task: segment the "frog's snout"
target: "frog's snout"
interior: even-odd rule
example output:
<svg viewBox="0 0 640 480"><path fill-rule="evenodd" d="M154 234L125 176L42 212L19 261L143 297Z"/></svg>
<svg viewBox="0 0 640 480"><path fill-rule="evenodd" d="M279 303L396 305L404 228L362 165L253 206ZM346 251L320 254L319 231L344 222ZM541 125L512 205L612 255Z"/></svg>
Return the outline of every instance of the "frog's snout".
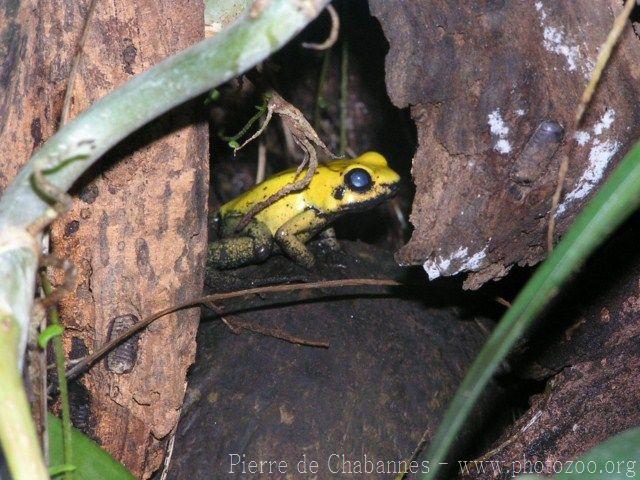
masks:
<svg viewBox="0 0 640 480"><path fill-rule="evenodd" d="M400 188L400 183L398 182L394 182L396 183L392 183L384 185L389 191L388 195L389 197L393 196L398 192Z"/></svg>

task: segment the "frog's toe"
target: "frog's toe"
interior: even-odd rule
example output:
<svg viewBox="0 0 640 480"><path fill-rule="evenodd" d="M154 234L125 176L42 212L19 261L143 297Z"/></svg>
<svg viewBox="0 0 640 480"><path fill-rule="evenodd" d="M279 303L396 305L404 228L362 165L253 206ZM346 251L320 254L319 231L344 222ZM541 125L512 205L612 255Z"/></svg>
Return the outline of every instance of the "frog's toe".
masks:
<svg viewBox="0 0 640 480"><path fill-rule="evenodd" d="M254 248L254 257L256 262L261 262L266 260L270 256L271 252L271 244L257 244Z"/></svg>
<svg viewBox="0 0 640 480"><path fill-rule="evenodd" d="M231 262L227 250L216 243L210 245L208 255L207 262L210 267L216 269L223 269L228 268L228 266Z"/></svg>
<svg viewBox="0 0 640 480"><path fill-rule="evenodd" d="M297 263L301 266L307 269L312 269L315 265L316 263L315 258L313 255L305 256L307 255L296 258L296 263Z"/></svg>
<svg viewBox="0 0 640 480"><path fill-rule="evenodd" d="M334 237L323 237L317 241L317 244L333 252L337 252L342 250L341 246L338 240Z"/></svg>

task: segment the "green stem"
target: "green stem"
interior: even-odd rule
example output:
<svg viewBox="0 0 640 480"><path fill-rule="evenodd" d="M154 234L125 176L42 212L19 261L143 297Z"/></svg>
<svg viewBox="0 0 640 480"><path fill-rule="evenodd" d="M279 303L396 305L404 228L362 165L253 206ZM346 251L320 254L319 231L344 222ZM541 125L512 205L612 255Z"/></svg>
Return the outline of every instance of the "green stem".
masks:
<svg viewBox="0 0 640 480"><path fill-rule="evenodd" d="M24 390L21 373L22 365L33 301L35 294L35 278L38 261L38 243L31 235L21 229L9 228L4 231L0 230L0 432L0 443L5 454L11 475L14 480L39 480L48 478L46 469L35 427L31 418L29 405Z"/></svg>
<svg viewBox="0 0 640 480"><path fill-rule="evenodd" d="M237 141L238 140L247 133L253 124L264 115L267 110L268 98L265 96L263 104L257 107L257 113L253 115L245 125L241 129L237 134L230 136L225 136L221 131L219 135L222 140L229 142Z"/></svg>
<svg viewBox="0 0 640 480"><path fill-rule="evenodd" d="M54 351L57 376L58 380L61 403L62 423L63 463L69 465L73 465L72 426L68 390L68 385L66 377L65 355L62 335L57 335L52 339ZM53 292L52 286L45 272L42 272L40 276L43 290L48 298ZM49 309L49 325L61 325L58 309L54 306ZM64 473L64 479L69 480L73 479L73 473L69 471Z"/></svg>
<svg viewBox="0 0 640 480"><path fill-rule="evenodd" d="M330 63L331 55L331 49L328 49L323 52L323 58L318 83L316 97L313 120L313 126L315 130L319 129L321 117L321 112L324 107L325 101L323 94Z"/></svg>
<svg viewBox="0 0 640 480"><path fill-rule="evenodd" d="M2 382L0 388L0 442L13 480L46 480L48 476L41 454L36 431L31 416L18 363L17 347L19 343L20 327L12 316L0 313L0 378Z"/></svg>

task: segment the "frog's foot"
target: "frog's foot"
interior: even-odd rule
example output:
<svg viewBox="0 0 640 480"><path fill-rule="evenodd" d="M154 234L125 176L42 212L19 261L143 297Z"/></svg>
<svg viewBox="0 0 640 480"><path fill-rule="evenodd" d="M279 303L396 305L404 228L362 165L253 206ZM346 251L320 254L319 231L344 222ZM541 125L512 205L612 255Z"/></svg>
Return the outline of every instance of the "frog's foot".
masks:
<svg viewBox="0 0 640 480"><path fill-rule="evenodd" d="M250 264L262 262L268 258L271 253L272 244L271 240L261 242L249 237L237 237L216 241L209 244L208 259L208 265L215 269L226 269L235 268Z"/></svg>
<svg viewBox="0 0 640 480"><path fill-rule="evenodd" d="M341 251L341 247L339 242L336 237L336 234L334 228L330 227L319 232L319 238L318 243L322 246L327 248L332 251Z"/></svg>
<svg viewBox="0 0 640 480"><path fill-rule="evenodd" d="M305 245L305 242L309 239L311 232L317 231L326 221L313 210L309 209L302 212L284 223L276 232L274 237L277 244L288 257L305 268L310 269L315 265L315 259L313 255Z"/></svg>
<svg viewBox="0 0 640 480"><path fill-rule="evenodd" d="M314 256L307 250L308 256L306 255L302 255L295 258L294 261L305 269L310 270L315 266L316 261Z"/></svg>
<svg viewBox="0 0 640 480"><path fill-rule="evenodd" d="M275 240L282 251L292 260L298 264L310 270L315 264L315 258L305 244L296 237L296 235L285 229L281 229L276 232Z"/></svg>

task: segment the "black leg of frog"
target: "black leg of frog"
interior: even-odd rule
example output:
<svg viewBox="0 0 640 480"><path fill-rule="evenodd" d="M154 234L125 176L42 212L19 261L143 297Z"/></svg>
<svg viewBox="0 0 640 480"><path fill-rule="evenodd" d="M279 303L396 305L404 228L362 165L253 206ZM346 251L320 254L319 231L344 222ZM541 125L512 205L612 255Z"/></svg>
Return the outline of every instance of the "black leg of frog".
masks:
<svg viewBox="0 0 640 480"><path fill-rule="evenodd" d="M327 220L312 209L308 209L296 215L283 224L276 232L275 236L275 240L278 245L286 255L297 263L309 269L313 267L315 263L315 259L313 255L304 244L321 228L327 223Z"/></svg>
<svg viewBox="0 0 640 480"><path fill-rule="evenodd" d="M263 261L272 253L273 238L267 226L254 218L242 231L239 235L228 238L223 238L233 234L235 228L241 217L230 219L223 226L222 239L209 243L208 262L214 269L229 269Z"/></svg>

